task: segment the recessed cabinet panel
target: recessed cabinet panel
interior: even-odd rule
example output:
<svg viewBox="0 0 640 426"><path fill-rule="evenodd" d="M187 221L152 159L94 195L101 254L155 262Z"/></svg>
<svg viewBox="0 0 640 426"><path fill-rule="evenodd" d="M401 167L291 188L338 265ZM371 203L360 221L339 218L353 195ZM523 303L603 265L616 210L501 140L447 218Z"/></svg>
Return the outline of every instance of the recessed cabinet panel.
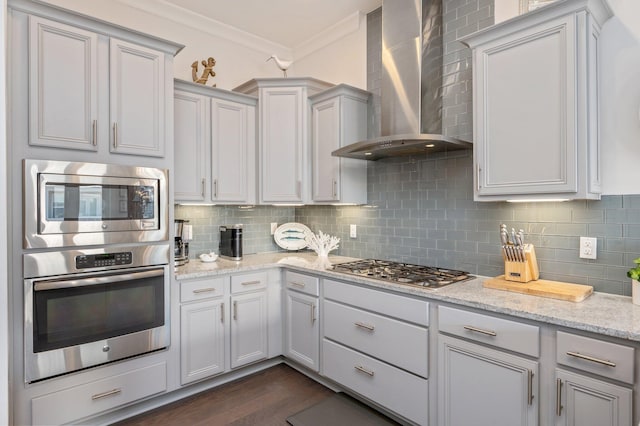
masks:
<svg viewBox="0 0 640 426"><path fill-rule="evenodd" d="M575 41L573 20L567 19L556 25L537 29L507 43L502 40L483 48L478 74L484 83L485 96L484 123L484 140L490 142L478 146L478 161L483 165L478 192L482 194L504 194L517 193L577 192L576 176L575 85L576 74L574 61L571 53Z"/></svg>
<svg viewBox="0 0 640 426"><path fill-rule="evenodd" d="M340 147L340 134L339 130L340 116L340 101L335 98L312 106L312 158L314 171L313 176L313 188L312 195L314 201L335 201L340 199L338 182L340 161L338 157L331 156L331 152Z"/></svg>
<svg viewBox="0 0 640 426"><path fill-rule="evenodd" d="M236 368L266 358L268 351L267 343L268 331L267 326L268 322L267 311L267 294L264 290L259 292L243 294L232 296L231 301L231 367Z"/></svg>
<svg viewBox="0 0 640 426"><path fill-rule="evenodd" d="M111 148L111 152L163 157L165 153L164 134L164 82L164 53L119 40L111 38L110 43L110 87Z"/></svg>
<svg viewBox="0 0 640 426"><path fill-rule="evenodd" d="M97 151L98 92L98 38L97 34L34 16L29 16L29 144L34 145Z"/></svg>
<svg viewBox="0 0 640 426"><path fill-rule="evenodd" d="M174 195L176 200L183 201L204 201L206 188L206 146L208 139L208 129L207 120L209 99L203 96L177 90L174 95Z"/></svg>
<svg viewBox="0 0 640 426"><path fill-rule="evenodd" d="M303 106L303 88L268 88L261 89L260 97L265 106L261 108L261 130L262 134L260 152L262 173L261 174L262 202L303 202L302 185L303 144L306 139Z"/></svg>
<svg viewBox="0 0 640 426"><path fill-rule="evenodd" d="M286 290L286 321L285 325L286 335L286 341L285 355L303 365L317 372L319 367L319 343L318 298L304 294L299 293L296 291Z"/></svg>

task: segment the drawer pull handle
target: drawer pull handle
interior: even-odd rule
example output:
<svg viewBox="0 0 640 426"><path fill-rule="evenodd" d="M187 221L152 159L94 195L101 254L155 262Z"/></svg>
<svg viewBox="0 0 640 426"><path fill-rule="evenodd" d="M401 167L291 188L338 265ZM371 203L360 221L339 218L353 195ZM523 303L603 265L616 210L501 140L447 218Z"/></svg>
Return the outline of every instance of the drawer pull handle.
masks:
<svg viewBox="0 0 640 426"><path fill-rule="evenodd" d="M482 329L467 325L466 325L462 327L466 330L479 333L490 336L494 337L497 336L497 333L493 331L487 330Z"/></svg>
<svg viewBox="0 0 640 426"><path fill-rule="evenodd" d="M532 405L533 403L534 396L533 395L533 379L534 375L533 371L529 369L528 372L528 384L527 393L528 397L527 399L528 405Z"/></svg>
<svg viewBox="0 0 640 426"><path fill-rule="evenodd" d="M96 394L92 396L92 400L96 400L115 395L122 393L120 388L116 388L102 393Z"/></svg>
<svg viewBox="0 0 640 426"><path fill-rule="evenodd" d="M358 371L373 377L375 373L374 372L363 367L359 365L357 365L353 367Z"/></svg>
<svg viewBox="0 0 640 426"><path fill-rule="evenodd" d="M374 325L370 325L365 323L359 322L354 322L355 326L365 329L369 331L374 331L375 327Z"/></svg>
<svg viewBox="0 0 640 426"><path fill-rule="evenodd" d="M294 281L289 281L290 284L297 287L304 288L306 286L305 283L298 282Z"/></svg>
<svg viewBox="0 0 640 426"><path fill-rule="evenodd" d="M582 354L581 354L577 352L568 351L566 354L570 356L589 361L611 367L616 367L616 364L610 361L597 358Z"/></svg>
<svg viewBox="0 0 640 426"><path fill-rule="evenodd" d="M240 284L244 286L255 285L260 284L262 282L259 280L256 280L252 281L243 282Z"/></svg>
<svg viewBox="0 0 640 426"><path fill-rule="evenodd" d="M556 383L556 414L557 416L561 416L563 406L562 405L562 397L561 393L562 389L562 380L557 378Z"/></svg>
<svg viewBox="0 0 640 426"><path fill-rule="evenodd" d="M217 290L214 288L203 288L201 289L197 289L193 290L193 293L196 294L212 292L214 292Z"/></svg>

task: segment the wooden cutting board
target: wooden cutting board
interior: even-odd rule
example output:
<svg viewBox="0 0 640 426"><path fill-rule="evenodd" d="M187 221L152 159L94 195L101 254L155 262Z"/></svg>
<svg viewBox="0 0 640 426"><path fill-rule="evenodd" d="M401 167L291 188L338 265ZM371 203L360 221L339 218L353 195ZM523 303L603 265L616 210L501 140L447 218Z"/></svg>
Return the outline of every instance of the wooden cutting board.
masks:
<svg viewBox="0 0 640 426"><path fill-rule="evenodd" d="M540 279L526 283L522 283L505 280L503 275L497 277L488 279L484 281L483 286L487 288L497 289L544 297L576 302L580 302L584 300L593 293L593 286L560 282Z"/></svg>

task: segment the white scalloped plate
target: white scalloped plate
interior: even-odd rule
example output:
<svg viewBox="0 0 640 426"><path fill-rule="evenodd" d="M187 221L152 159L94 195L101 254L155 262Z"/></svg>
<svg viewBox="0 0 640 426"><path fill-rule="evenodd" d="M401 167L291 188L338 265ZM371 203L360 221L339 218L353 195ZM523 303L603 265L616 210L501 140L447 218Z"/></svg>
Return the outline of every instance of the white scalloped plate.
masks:
<svg viewBox="0 0 640 426"><path fill-rule="evenodd" d="M306 248L308 245L304 237L312 232L306 225L294 222L281 225L277 228L274 234L274 240L278 246L286 250L300 250Z"/></svg>

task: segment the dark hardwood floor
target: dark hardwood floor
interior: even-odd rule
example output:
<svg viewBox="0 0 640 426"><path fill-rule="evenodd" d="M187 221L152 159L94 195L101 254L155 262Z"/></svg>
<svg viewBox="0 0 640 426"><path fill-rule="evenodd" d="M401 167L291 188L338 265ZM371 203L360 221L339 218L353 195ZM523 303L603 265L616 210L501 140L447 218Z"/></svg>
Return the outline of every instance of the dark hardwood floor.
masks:
<svg viewBox="0 0 640 426"><path fill-rule="evenodd" d="M333 392L284 364L276 366L255 374L184 399L119 423L118 426L157 426L186 425L194 426L201 425L239 425L281 426L286 425L286 418L331 396Z"/></svg>

